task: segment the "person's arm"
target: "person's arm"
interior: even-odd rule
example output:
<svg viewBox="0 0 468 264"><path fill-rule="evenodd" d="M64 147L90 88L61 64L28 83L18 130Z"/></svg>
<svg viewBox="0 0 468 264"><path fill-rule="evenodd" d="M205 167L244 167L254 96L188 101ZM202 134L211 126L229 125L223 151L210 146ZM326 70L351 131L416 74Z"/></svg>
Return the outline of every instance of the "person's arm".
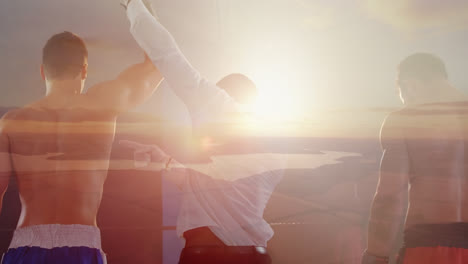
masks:
<svg viewBox="0 0 468 264"><path fill-rule="evenodd" d="M380 167L380 176L375 196L372 204L368 229L368 242L367 249L363 257L363 264L368 264L387 263L392 249L395 243L405 217L408 194L408 187L410 168L409 158L404 137L402 135L398 120L391 115L387 119L382 127L381 136L382 146L384 151Z"/></svg>
<svg viewBox="0 0 468 264"><path fill-rule="evenodd" d="M142 103L150 97L159 85L163 78L161 74L155 66L151 62L147 56L145 56L145 61L141 63L131 66L118 75L116 79L109 81L103 82L92 87L87 91L86 95L92 107L117 113L124 112L133 108Z"/></svg>
<svg viewBox="0 0 468 264"><path fill-rule="evenodd" d="M203 78L200 74L188 61L179 48L173 37L151 14L147 9L141 0L131 0L127 9L127 15L131 25L130 31L133 36L142 49L147 53L153 63L160 71L172 89L184 102L193 116L208 114L213 111L220 112L234 112L238 110L238 104L223 90L214 84Z"/></svg>
<svg viewBox="0 0 468 264"><path fill-rule="evenodd" d="M5 118L0 121L0 211L1 213L3 197L8 187L9 179L11 175L12 171L10 152L9 140L5 130Z"/></svg>
<svg viewBox="0 0 468 264"><path fill-rule="evenodd" d="M142 144L137 142L126 140L120 140L119 144L130 149L134 150L134 164L135 168L140 169L149 169L151 164L158 164L155 170L163 170L163 177L164 177L175 184L181 189L183 184L184 178L186 173L185 166L180 163L171 156L167 154L156 145L150 145Z"/></svg>

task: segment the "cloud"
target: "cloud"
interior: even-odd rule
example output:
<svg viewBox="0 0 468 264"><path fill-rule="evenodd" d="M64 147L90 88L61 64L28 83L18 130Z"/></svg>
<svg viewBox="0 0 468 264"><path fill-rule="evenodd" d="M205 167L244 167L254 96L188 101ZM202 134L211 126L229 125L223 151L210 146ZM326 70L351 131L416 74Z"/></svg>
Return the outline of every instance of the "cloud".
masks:
<svg viewBox="0 0 468 264"><path fill-rule="evenodd" d="M318 2L307 1L301 0L297 0L296 3L300 10L298 10L301 15L302 13L302 21L304 25L311 28L320 30L321 29L325 29L330 27L336 24L338 17L336 13L337 9L333 8L333 6Z"/></svg>
<svg viewBox="0 0 468 264"><path fill-rule="evenodd" d="M385 0L361 0L364 7L371 16L395 27L406 30L429 29L458 29L466 27L468 20L468 1L464 0L395 0L391 1Z"/></svg>
<svg viewBox="0 0 468 264"><path fill-rule="evenodd" d="M323 30L335 26L340 23L344 15L343 8L338 5L325 1L316 1L296 0L295 2L297 15L302 19L302 23L307 27L317 30Z"/></svg>

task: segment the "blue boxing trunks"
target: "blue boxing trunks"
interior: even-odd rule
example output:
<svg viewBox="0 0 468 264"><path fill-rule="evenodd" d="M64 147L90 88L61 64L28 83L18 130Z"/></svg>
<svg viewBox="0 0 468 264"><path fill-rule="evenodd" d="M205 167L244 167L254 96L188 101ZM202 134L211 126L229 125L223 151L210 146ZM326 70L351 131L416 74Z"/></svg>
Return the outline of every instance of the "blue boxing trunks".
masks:
<svg viewBox="0 0 468 264"><path fill-rule="evenodd" d="M39 225L26 227L15 230L9 249L4 255L1 264L15 264L19 263L26 264L46 264L64 263L71 264L106 264L106 258L101 248L101 242L100 231L97 227L81 225L62 225L55 224L51 225Z"/></svg>

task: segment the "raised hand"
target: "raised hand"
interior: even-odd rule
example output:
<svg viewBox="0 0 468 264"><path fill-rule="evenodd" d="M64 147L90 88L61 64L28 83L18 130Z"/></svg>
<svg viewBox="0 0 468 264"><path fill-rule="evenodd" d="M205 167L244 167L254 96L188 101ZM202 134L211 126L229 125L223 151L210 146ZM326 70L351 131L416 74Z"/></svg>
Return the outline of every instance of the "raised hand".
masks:
<svg viewBox="0 0 468 264"><path fill-rule="evenodd" d="M122 5L126 10L128 6L128 4L132 1L130 0L120 0L120 5Z"/></svg>
<svg viewBox="0 0 468 264"><path fill-rule="evenodd" d="M119 140L119 144L123 146L134 150L134 161L135 167L139 168L148 166L152 162L158 163L162 163L165 165L172 158L163 151L156 145L149 145L141 144L137 142L126 140Z"/></svg>

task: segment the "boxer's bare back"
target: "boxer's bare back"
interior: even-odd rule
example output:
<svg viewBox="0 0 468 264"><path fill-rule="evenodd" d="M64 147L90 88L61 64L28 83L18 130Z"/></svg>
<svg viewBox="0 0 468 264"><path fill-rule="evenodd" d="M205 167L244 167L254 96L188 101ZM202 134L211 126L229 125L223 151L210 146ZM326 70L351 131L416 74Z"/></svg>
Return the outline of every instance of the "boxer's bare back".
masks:
<svg viewBox="0 0 468 264"><path fill-rule="evenodd" d="M162 79L161 73L147 60L145 62L128 68L115 80L102 83L90 88L87 93L67 93L67 81L59 82L58 92L48 95L42 99L25 107L11 111L4 116L1 123L0 154L0 199L8 185L9 177L14 175L17 179L22 208L18 227L47 224L67 224L96 225L96 216L101 200L104 182L108 171L110 154L115 132L116 118L118 114L135 106L151 95Z"/></svg>
<svg viewBox="0 0 468 264"><path fill-rule="evenodd" d="M410 184L408 201L409 205L406 220L406 227L418 224L432 224L447 223L468 222L468 213L467 208L468 196L464 193L468 193L467 165L468 157L466 141L468 137L468 117L466 113L468 106L467 100L458 102L434 104L406 109L399 113L399 117L393 125L401 125L407 151L409 167L408 175ZM465 96L459 96L457 100L463 100Z"/></svg>
<svg viewBox="0 0 468 264"><path fill-rule="evenodd" d="M414 225L459 223L468 221L467 205L468 201L468 181L467 177L468 167L468 146L466 142L468 138L468 99L458 91L447 94L438 102L412 106L407 107L390 115L386 120L382 128L381 135L382 146L385 151L381 163L381 170L379 183L373 205L369 228L368 250L378 256L387 256L401 224L406 229Z"/></svg>

